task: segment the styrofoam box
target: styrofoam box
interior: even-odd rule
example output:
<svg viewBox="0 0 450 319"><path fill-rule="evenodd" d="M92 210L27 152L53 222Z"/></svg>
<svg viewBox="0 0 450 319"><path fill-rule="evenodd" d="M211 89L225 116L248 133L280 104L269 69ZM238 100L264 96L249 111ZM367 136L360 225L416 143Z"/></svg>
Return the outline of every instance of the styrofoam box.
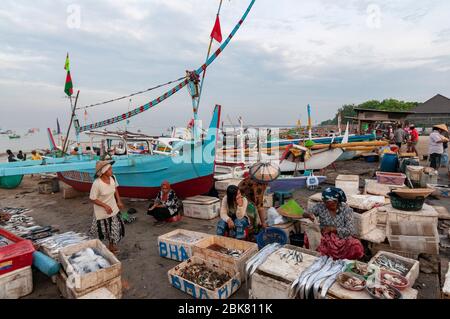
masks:
<svg viewBox="0 0 450 319"><path fill-rule="evenodd" d="M428 223L410 222L403 222L395 223L388 221L387 226L387 231L386 233L391 247L397 250L410 252L434 254L439 254L439 242L440 240L436 225Z"/></svg>
<svg viewBox="0 0 450 319"><path fill-rule="evenodd" d="M177 229L170 232L162 235L158 237L158 247L159 255L162 257L179 261L183 261L188 259L193 256L192 248L196 243L205 238L213 236L205 233L191 231L183 229ZM183 241L180 239L176 239L178 235L179 238L186 236L186 239L191 238L187 241Z"/></svg>
<svg viewBox="0 0 450 319"><path fill-rule="evenodd" d="M391 252L381 250L377 252L375 256L372 257L368 264L371 265L379 256L383 255L389 258L393 258L398 260L405 264L409 268L409 272L407 273L405 277L408 281L409 283L409 287L412 287L417 279L419 275L420 271L420 264L418 260L410 259L412 258L407 258Z"/></svg>
<svg viewBox="0 0 450 319"><path fill-rule="evenodd" d="M439 213L431 206L426 204L425 203L420 211L405 211L396 209L391 206L393 205L387 205L384 207L387 213L387 221L400 223L404 222L423 223L427 223L435 225L436 228L437 226Z"/></svg>
<svg viewBox="0 0 450 319"><path fill-rule="evenodd" d="M204 219L209 220L217 217L220 213L220 200L215 197L197 195L199 196L189 197L183 200L183 211L185 216L193 218Z"/></svg>
<svg viewBox="0 0 450 319"><path fill-rule="evenodd" d="M27 267L21 268L11 272L9 272L0 276L0 299L17 299L21 297L25 296L31 293L33 289L33 285L31 265Z"/></svg>
<svg viewBox="0 0 450 319"><path fill-rule="evenodd" d="M359 176L357 175L338 175L336 178L335 182L335 186L342 189L347 196L355 194L359 194Z"/></svg>

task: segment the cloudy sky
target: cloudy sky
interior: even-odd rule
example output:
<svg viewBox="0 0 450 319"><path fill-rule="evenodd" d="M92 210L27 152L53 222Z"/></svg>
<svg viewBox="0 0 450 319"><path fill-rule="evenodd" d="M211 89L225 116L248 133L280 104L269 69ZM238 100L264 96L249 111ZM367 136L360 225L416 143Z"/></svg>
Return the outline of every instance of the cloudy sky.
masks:
<svg viewBox="0 0 450 319"><path fill-rule="evenodd" d="M228 115L234 123L240 114L248 124L294 124L299 117L306 123L306 104L311 103L315 122L331 118L338 107L346 103L360 103L369 99L394 98L411 101L424 101L438 93L450 96L450 2L445 0L375 0L371 1L357 0L257 0L248 18L232 42L208 70L199 117L208 121L214 103L223 105L226 124ZM72 76L75 88L80 90L79 107L147 88L181 77L186 69L193 70L203 63L219 0L138 0L58 1L54 0L26 1L2 0L0 11L0 128L45 127L54 124L56 116L65 124L68 120L69 104L63 93L65 72L63 68L66 52L70 52ZM133 119L131 123L137 127L152 127L160 130L171 125L184 125L192 115L189 94L184 90L155 108ZM251 0L224 0L221 13L222 34L227 36ZM129 110L129 102L125 100L88 110L88 122L100 120ZM132 99L131 106L135 107L147 102L163 91L158 90ZM80 113L82 124L85 117Z"/></svg>

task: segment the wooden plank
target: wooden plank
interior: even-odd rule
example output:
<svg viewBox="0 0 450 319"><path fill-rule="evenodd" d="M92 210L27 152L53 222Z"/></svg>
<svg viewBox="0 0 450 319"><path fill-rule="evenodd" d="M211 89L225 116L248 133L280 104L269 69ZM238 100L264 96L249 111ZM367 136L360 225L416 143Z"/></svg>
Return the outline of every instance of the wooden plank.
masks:
<svg viewBox="0 0 450 319"><path fill-rule="evenodd" d="M373 299L366 290L358 291L351 291L346 289L342 287L336 282L331 287L328 292L329 295L337 299ZM403 299L417 299L418 291L412 288L408 288L401 291Z"/></svg>
<svg viewBox="0 0 450 319"><path fill-rule="evenodd" d="M241 279L243 282L245 279L245 264L252 256L258 252L258 244L221 236L211 236L206 238L205 238L195 244L192 248L193 255L205 260L211 261L227 268L233 268L240 273ZM220 253L220 252L209 249L209 247L213 245L217 245L229 249L243 250L244 251L238 258Z"/></svg>
<svg viewBox="0 0 450 319"><path fill-rule="evenodd" d="M91 299L89 298L83 298L85 296L102 288L104 288L108 290L110 294L114 296L114 299L122 299L122 284L121 277L117 277L105 282L82 291L78 291L70 287L70 283L67 283L67 274L61 269L59 273L56 277L56 284L63 297L66 299Z"/></svg>

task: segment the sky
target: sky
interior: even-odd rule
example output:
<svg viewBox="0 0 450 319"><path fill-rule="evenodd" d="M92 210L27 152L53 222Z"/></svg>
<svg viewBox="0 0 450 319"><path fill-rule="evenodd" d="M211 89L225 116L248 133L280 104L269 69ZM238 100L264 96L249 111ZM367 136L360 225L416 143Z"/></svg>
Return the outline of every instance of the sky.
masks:
<svg viewBox="0 0 450 319"><path fill-rule="evenodd" d="M200 118L208 122L215 104L223 105L224 124L235 123L240 115L247 124L295 125L298 119L306 124L306 104L311 104L314 124L332 117L342 104L360 103L372 99L396 98L401 100L423 102L439 93L450 97L450 0L375 0L371 1L357 0L257 0L246 21L223 53L208 69L199 114ZM71 72L75 90L80 90L79 107L142 90L183 76L186 70L196 69L205 61L210 34L220 0L69 0L12 1L2 0L0 11L0 128L55 128L56 117L66 128L70 114L70 104L63 91L66 74L64 68L66 53L70 54ZM173 97L131 120L130 127L161 131L170 126L185 126L192 116L192 107L188 91L184 89ZM95 122L120 114L147 102L164 92L160 89L127 100L88 109L87 120L81 111L78 116L82 124ZM251 0L223 0L220 16L223 38L227 36L247 8ZM122 123L108 129L124 128ZM219 47L215 41L213 49Z"/></svg>

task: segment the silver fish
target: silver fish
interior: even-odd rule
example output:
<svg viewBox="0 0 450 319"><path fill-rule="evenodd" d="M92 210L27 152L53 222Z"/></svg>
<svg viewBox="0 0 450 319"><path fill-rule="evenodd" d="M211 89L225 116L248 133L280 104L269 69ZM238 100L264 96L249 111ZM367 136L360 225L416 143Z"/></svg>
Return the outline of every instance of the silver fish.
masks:
<svg viewBox="0 0 450 319"><path fill-rule="evenodd" d="M304 297L306 299L307 299L309 295L310 290L316 279L320 277L324 272L329 271L333 264L333 259L329 258L324 266L317 272L309 277L305 285L302 286L303 289L300 290L300 296L302 296L302 292Z"/></svg>
<svg viewBox="0 0 450 319"><path fill-rule="evenodd" d="M346 264L344 260L343 265L340 270L340 271L329 277L324 281L321 292L320 297L320 299L325 299L326 295L328 291L335 282L337 277L341 271L342 272L345 271L346 267Z"/></svg>

